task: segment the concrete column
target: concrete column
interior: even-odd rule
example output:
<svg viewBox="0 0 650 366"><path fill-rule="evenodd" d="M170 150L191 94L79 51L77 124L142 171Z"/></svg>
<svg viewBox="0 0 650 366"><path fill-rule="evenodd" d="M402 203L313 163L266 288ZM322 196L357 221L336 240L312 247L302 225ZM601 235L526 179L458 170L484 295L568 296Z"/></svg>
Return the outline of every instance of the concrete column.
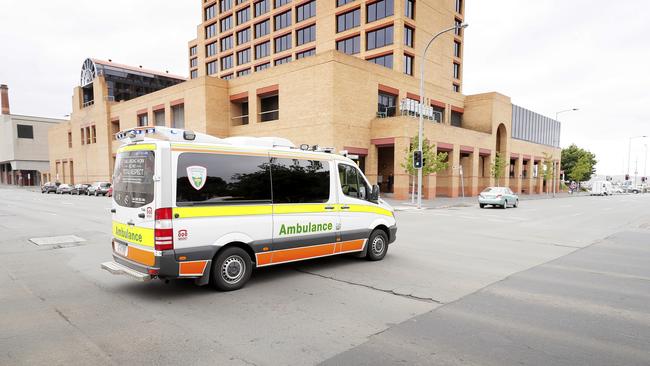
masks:
<svg viewBox="0 0 650 366"><path fill-rule="evenodd" d="M261 120L259 113L261 112L261 108L258 97L254 88L253 90L249 91L248 99L249 107L248 106L249 114L249 124L254 124L260 122ZM232 120L228 121L231 126Z"/></svg>
<svg viewBox="0 0 650 366"><path fill-rule="evenodd" d="M372 184L377 184L378 166L378 150L376 145L371 145L368 150L368 154L366 157L365 167L366 171L365 175L369 180Z"/></svg>
<svg viewBox="0 0 650 366"><path fill-rule="evenodd" d="M410 142L408 137L404 137L402 138L395 138L394 147L394 179L393 190L395 199L407 200L409 196L409 174L402 168L401 164L404 160L404 155L409 148Z"/></svg>
<svg viewBox="0 0 650 366"><path fill-rule="evenodd" d="M537 193L540 194L544 193L544 187L543 170L544 160L540 160L538 163L538 167L537 170L538 174L537 179Z"/></svg>
<svg viewBox="0 0 650 366"><path fill-rule="evenodd" d="M450 164L452 168L451 170L450 193L450 197L455 198L460 195L460 176L458 167L460 166L460 150L459 145L454 145L453 150L450 154L451 155Z"/></svg>
<svg viewBox="0 0 650 366"><path fill-rule="evenodd" d="M487 174L489 177L489 186L496 186L498 182L497 181L492 175L491 170L491 168L495 161L496 156L496 152L494 151L492 151L490 155L490 158Z"/></svg>
<svg viewBox="0 0 650 366"><path fill-rule="evenodd" d="M435 199L437 190L436 191L437 183L437 175L435 174L431 174L426 177L425 182L425 188L424 192L427 199Z"/></svg>
<svg viewBox="0 0 650 366"><path fill-rule="evenodd" d="M523 167L523 157L520 155L517 160L515 164L515 192L519 194L522 192Z"/></svg>
<svg viewBox="0 0 650 366"><path fill-rule="evenodd" d="M470 192L473 197L479 194L479 175L480 157L478 149L475 148L470 158L471 160L471 164L470 179L466 180L470 183Z"/></svg>

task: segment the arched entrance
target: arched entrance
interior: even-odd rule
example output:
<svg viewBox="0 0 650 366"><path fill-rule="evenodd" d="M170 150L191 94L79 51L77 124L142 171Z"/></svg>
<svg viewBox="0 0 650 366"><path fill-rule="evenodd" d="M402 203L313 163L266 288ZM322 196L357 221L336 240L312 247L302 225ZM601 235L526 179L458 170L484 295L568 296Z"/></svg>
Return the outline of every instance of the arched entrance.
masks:
<svg viewBox="0 0 650 366"><path fill-rule="evenodd" d="M500 124L497 130L496 143L495 151L500 153L501 155L505 157L504 153L505 154L507 150L507 132L506 128L504 124Z"/></svg>

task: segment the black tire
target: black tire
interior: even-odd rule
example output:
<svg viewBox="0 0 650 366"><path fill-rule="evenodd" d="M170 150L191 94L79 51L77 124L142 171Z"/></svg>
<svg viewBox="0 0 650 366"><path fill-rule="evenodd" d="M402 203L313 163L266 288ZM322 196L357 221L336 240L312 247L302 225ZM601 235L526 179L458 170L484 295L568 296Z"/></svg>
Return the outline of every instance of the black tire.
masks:
<svg viewBox="0 0 650 366"><path fill-rule="evenodd" d="M384 231L380 229L375 229L371 234L368 240L367 247L368 245L366 259L372 261L377 261L382 260L385 256L387 252L388 246L388 239L387 235Z"/></svg>
<svg viewBox="0 0 650 366"><path fill-rule="evenodd" d="M96 197L98 197L98 194L96 190L94 193L95 198Z"/></svg>
<svg viewBox="0 0 650 366"><path fill-rule="evenodd" d="M514 202L516 203L512 206L515 208L517 208L519 203L518 199Z"/></svg>
<svg viewBox="0 0 650 366"><path fill-rule="evenodd" d="M251 276L253 268L252 260L246 251L238 247L227 247L217 255L213 261L211 273L211 284L217 289L221 291L231 291L241 289L247 283Z"/></svg>
<svg viewBox="0 0 650 366"><path fill-rule="evenodd" d="M506 209L507 207L507 201L502 205L500 206L502 209Z"/></svg>
<svg viewBox="0 0 650 366"><path fill-rule="evenodd" d="M483 209L485 206L485 204L479 204L479 207Z"/></svg>

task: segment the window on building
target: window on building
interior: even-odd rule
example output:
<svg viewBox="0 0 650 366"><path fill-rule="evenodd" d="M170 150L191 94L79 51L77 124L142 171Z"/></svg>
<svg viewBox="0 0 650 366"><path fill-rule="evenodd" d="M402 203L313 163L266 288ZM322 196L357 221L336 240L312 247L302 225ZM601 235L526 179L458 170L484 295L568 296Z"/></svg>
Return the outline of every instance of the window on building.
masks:
<svg viewBox="0 0 650 366"><path fill-rule="evenodd" d="M250 39L250 28L246 28L246 29L239 31L236 33L237 39L237 45L240 45L245 43L249 41Z"/></svg>
<svg viewBox="0 0 650 366"><path fill-rule="evenodd" d="M222 57L221 60L221 71L229 69L233 67L233 55L229 55L225 57Z"/></svg>
<svg viewBox="0 0 650 366"><path fill-rule="evenodd" d="M414 29L408 26L404 26L404 45L411 47L414 47Z"/></svg>
<svg viewBox="0 0 650 366"><path fill-rule="evenodd" d="M270 0L261 0L263 1L256 2L254 5L254 16L256 17L266 13L270 10Z"/></svg>
<svg viewBox="0 0 650 366"><path fill-rule="evenodd" d="M292 46L292 40L291 33L289 33L285 35L274 39L275 47L275 52L277 53L290 49Z"/></svg>
<svg viewBox="0 0 650 366"><path fill-rule="evenodd" d="M273 182L272 186L274 203L282 204L295 203L324 203L329 201L330 191L330 182L329 163L326 161L320 161L296 159L272 158L271 174Z"/></svg>
<svg viewBox="0 0 650 366"><path fill-rule="evenodd" d="M461 43L458 41L454 41L454 56L460 58L461 56Z"/></svg>
<svg viewBox="0 0 650 366"><path fill-rule="evenodd" d="M343 194L350 197L366 200L370 198L371 189L360 174L357 168L346 164L338 164L338 169L341 187Z"/></svg>
<svg viewBox="0 0 650 366"><path fill-rule="evenodd" d="M360 52L360 35L356 36L337 41L337 50L344 53L352 55L352 54L356 54Z"/></svg>
<svg viewBox="0 0 650 366"><path fill-rule="evenodd" d="M461 127L462 127L463 113L454 111L452 111L451 114L450 122L452 126Z"/></svg>
<svg viewBox="0 0 650 366"><path fill-rule="evenodd" d="M274 17L274 30L276 31L287 27L291 25L292 24L291 15L291 10L290 10L283 13L279 14Z"/></svg>
<svg viewBox="0 0 650 366"><path fill-rule="evenodd" d="M366 8L367 21L368 23L394 15L394 0L381 0L367 5Z"/></svg>
<svg viewBox="0 0 650 366"><path fill-rule="evenodd" d="M206 57L210 57L216 55L217 53L217 42L213 42L207 45L206 46Z"/></svg>
<svg viewBox="0 0 650 366"><path fill-rule="evenodd" d="M303 45L303 44L315 41L316 33L316 26L314 23L313 25L300 29L299 28L296 32L296 38L297 46Z"/></svg>
<svg viewBox="0 0 650 366"><path fill-rule="evenodd" d="M462 21L456 18L455 20L455 24L456 28L454 32L456 36L462 36L463 29L461 27Z"/></svg>
<svg viewBox="0 0 650 366"><path fill-rule="evenodd" d="M195 56L197 53L197 46L194 46L190 47L190 56Z"/></svg>
<svg viewBox="0 0 650 366"><path fill-rule="evenodd" d="M198 59L196 58L194 58L190 60L190 67L194 68L195 67L198 65Z"/></svg>
<svg viewBox="0 0 650 366"><path fill-rule="evenodd" d="M207 75L212 75L217 73L218 71L217 62L216 60L206 64L206 71Z"/></svg>
<svg viewBox="0 0 650 366"><path fill-rule="evenodd" d="M441 123L444 121L445 117L445 108L439 106L433 105L431 106L434 112L433 115L435 121L439 123Z"/></svg>
<svg viewBox="0 0 650 366"><path fill-rule="evenodd" d="M243 9L238 11L237 11L236 15L237 21L237 25L240 25L250 20L250 7L247 7Z"/></svg>
<svg viewBox="0 0 650 366"><path fill-rule="evenodd" d="M144 113L137 116L138 127L141 127L148 126L148 114Z"/></svg>
<svg viewBox="0 0 650 366"><path fill-rule="evenodd" d="M460 93L460 85L455 83L454 83L452 87L452 90L455 92Z"/></svg>
<svg viewBox="0 0 650 366"><path fill-rule="evenodd" d="M205 27L205 38L208 39L213 37L217 34L216 23L214 23Z"/></svg>
<svg viewBox="0 0 650 366"><path fill-rule="evenodd" d="M341 32L360 26L360 9L358 8L351 11L341 14L337 16L337 32Z"/></svg>
<svg viewBox="0 0 650 366"><path fill-rule="evenodd" d="M232 48L233 46L233 35L231 35L220 39L221 52L223 52Z"/></svg>
<svg viewBox="0 0 650 366"><path fill-rule="evenodd" d="M207 21L215 17L216 15L216 5L212 5L204 9L204 20Z"/></svg>
<svg viewBox="0 0 650 366"><path fill-rule="evenodd" d="M291 56L288 56L274 60L274 65L279 65L288 63L292 61L292 57Z"/></svg>
<svg viewBox="0 0 650 366"><path fill-rule="evenodd" d="M391 117L396 115L396 104L397 96L392 94L380 91L378 94L378 114L388 116L386 117Z"/></svg>
<svg viewBox="0 0 650 366"><path fill-rule="evenodd" d="M172 123L172 128L183 128L185 127L184 122L185 118L184 111L184 104L180 104L171 107Z"/></svg>
<svg viewBox="0 0 650 366"><path fill-rule="evenodd" d="M455 62L453 64L453 77L456 79L460 79L460 64L459 64Z"/></svg>
<svg viewBox="0 0 650 366"><path fill-rule="evenodd" d="M85 128L81 128L80 131L80 141L81 145L85 145L86 141L85 134Z"/></svg>
<svg viewBox="0 0 650 366"><path fill-rule="evenodd" d="M455 0L455 9L458 14L462 14L463 5L463 1L461 0Z"/></svg>
<svg viewBox="0 0 650 366"><path fill-rule="evenodd" d="M247 48L247 49L240 51L237 52L237 65L242 65L247 63L250 62L250 48Z"/></svg>
<svg viewBox="0 0 650 366"><path fill-rule="evenodd" d="M119 120L114 120L112 121L111 122L111 134L113 137L113 139L115 135L120 132L120 124Z"/></svg>
<svg viewBox="0 0 650 366"><path fill-rule="evenodd" d="M72 148L72 132L70 131L69 130L67 134L68 146L70 148Z"/></svg>
<svg viewBox="0 0 650 366"><path fill-rule="evenodd" d="M271 44L270 46L270 41L267 41L262 43L255 46L255 59L259 59L270 55L270 50Z"/></svg>
<svg viewBox="0 0 650 366"><path fill-rule="evenodd" d="M389 55L385 55L367 59L367 61L392 69L393 67L393 54L387 54Z"/></svg>
<svg viewBox="0 0 650 366"><path fill-rule="evenodd" d="M17 138L29 139L33 139L34 137L33 126L29 125L25 125L17 124Z"/></svg>
<svg viewBox="0 0 650 366"><path fill-rule="evenodd" d="M339 7L345 5L354 1L356 0L337 0L337 7Z"/></svg>
<svg viewBox="0 0 650 366"><path fill-rule="evenodd" d="M232 28L233 24L232 23L233 15L229 16L220 20L220 31L223 32L224 32Z"/></svg>
<svg viewBox="0 0 650 366"><path fill-rule="evenodd" d="M382 47L393 44L393 25L386 27L382 28L372 31L366 33L366 49L370 50Z"/></svg>
<svg viewBox="0 0 650 366"><path fill-rule="evenodd" d="M415 19L415 0L405 0L405 16L411 19Z"/></svg>
<svg viewBox="0 0 650 366"><path fill-rule="evenodd" d="M249 0L236 0L235 3L235 5L240 5Z"/></svg>
<svg viewBox="0 0 650 366"><path fill-rule="evenodd" d="M279 119L279 97L276 93L275 95L265 96L259 98L260 106L260 118L261 122L265 122L277 120Z"/></svg>
<svg viewBox="0 0 650 366"><path fill-rule="evenodd" d="M97 142L96 127L94 124L90 127L91 133L91 141L94 145Z"/></svg>
<svg viewBox="0 0 650 366"><path fill-rule="evenodd" d="M183 153L178 157L177 170L176 201L178 206L191 205L197 203L201 203L213 205L271 203L271 179L269 157L191 153ZM207 169L206 183L201 190L194 189L187 175L189 166L201 166Z"/></svg>
<svg viewBox="0 0 650 366"><path fill-rule="evenodd" d="M291 2L291 0L275 0L274 8L278 8Z"/></svg>
<svg viewBox="0 0 650 366"><path fill-rule="evenodd" d="M240 70L236 72L237 77L240 77L248 75L251 73L251 69L249 68L241 70Z"/></svg>
<svg viewBox="0 0 650 366"><path fill-rule="evenodd" d="M219 2L220 8L220 12L222 13L227 11L231 9L232 7L232 0L220 0Z"/></svg>
<svg viewBox="0 0 650 366"><path fill-rule="evenodd" d="M233 125L247 125L249 122L249 106L248 99L244 99L237 101L231 103L233 111L232 112L234 116L232 122Z"/></svg>
<svg viewBox="0 0 650 366"><path fill-rule="evenodd" d="M233 79L234 75L233 73L231 73L221 76L221 79L225 80L229 80Z"/></svg>
<svg viewBox="0 0 650 366"><path fill-rule="evenodd" d="M154 114L154 122L155 126L165 126L165 112L164 108L162 109L160 109L153 112Z"/></svg>
<svg viewBox="0 0 650 366"><path fill-rule="evenodd" d="M312 49L296 53L296 59L300 59L311 56L314 56L316 52L315 48L312 48Z"/></svg>
<svg viewBox="0 0 650 366"><path fill-rule="evenodd" d="M196 79L198 76L198 70L192 70L190 74L190 78L192 79Z"/></svg>
<svg viewBox="0 0 650 366"><path fill-rule="evenodd" d="M257 71L261 71L270 67L270 62L268 62L258 65L257 64L254 69L257 73Z"/></svg>
<svg viewBox="0 0 650 366"><path fill-rule="evenodd" d="M412 76L414 71L414 57L410 55L406 54L404 54L404 73Z"/></svg>
<svg viewBox="0 0 650 366"><path fill-rule="evenodd" d="M86 127L85 128L86 144L91 144L92 140L92 138L90 126Z"/></svg>
<svg viewBox="0 0 650 366"><path fill-rule="evenodd" d="M300 22L302 21L313 17L316 16L316 0L313 0L309 2L296 7L296 22Z"/></svg>
<svg viewBox="0 0 650 366"><path fill-rule="evenodd" d="M270 19L268 19L264 21L259 23L256 23L254 27L255 29L255 38L258 38L269 34L270 30Z"/></svg>

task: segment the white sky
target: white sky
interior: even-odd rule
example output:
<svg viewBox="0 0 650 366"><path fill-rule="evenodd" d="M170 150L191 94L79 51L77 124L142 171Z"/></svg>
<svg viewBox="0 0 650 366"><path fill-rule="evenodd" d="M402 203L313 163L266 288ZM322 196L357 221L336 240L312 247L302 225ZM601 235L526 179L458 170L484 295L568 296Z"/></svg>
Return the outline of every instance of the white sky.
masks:
<svg viewBox="0 0 650 366"><path fill-rule="evenodd" d="M466 33L465 47L464 94L496 91L510 96L514 103L554 118L556 111L577 107L580 111L560 115L563 123L562 146L575 143L596 153L599 162L597 169L599 174L623 174L626 169L629 136L650 135L650 122L646 115L650 106L650 22L646 19L650 12L650 1L644 0L466 0L466 19L470 26ZM183 75L188 73L187 42L196 36L196 27L200 20L200 0L126 0L96 1L84 0L48 1L0 0L0 83L9 84L12 113L57 117L70 113L72 88L77 85L82 62L88 56ZM650 144L650 139L636 139L632 151L632 172L638 158L639 173L643 175L645 156L644 144Z"/></svg>

